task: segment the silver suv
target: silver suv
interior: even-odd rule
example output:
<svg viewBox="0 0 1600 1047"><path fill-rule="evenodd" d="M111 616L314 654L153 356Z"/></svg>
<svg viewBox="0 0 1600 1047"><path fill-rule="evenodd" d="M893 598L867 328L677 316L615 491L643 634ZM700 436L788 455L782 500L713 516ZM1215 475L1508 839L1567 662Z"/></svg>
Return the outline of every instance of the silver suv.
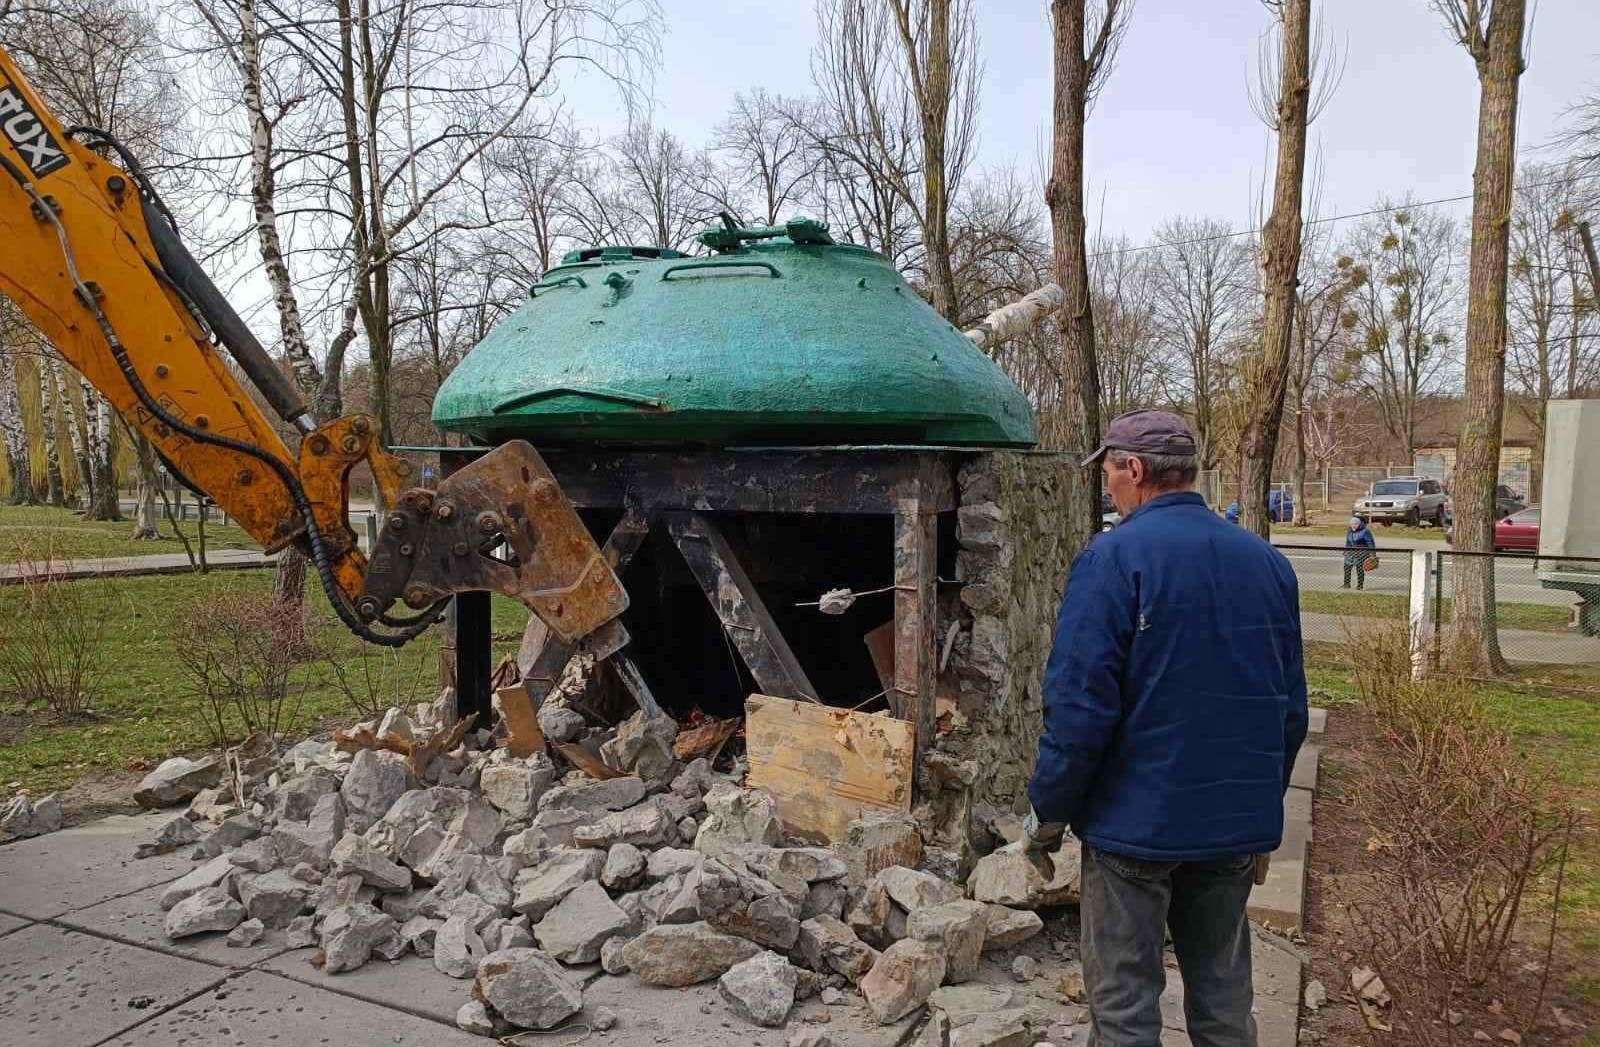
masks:
<svg viewBox="0 0 1600 1047"><path fill-rule="evenodd" d="M1396 522L1403 522L1415 527L1425 521L1442 528L1446 521L1446 495L1438 480L1419 477L1401 477L1375 481L1364 496L1354 504L1353 514L1366 520L1387 525Z"/></svg>

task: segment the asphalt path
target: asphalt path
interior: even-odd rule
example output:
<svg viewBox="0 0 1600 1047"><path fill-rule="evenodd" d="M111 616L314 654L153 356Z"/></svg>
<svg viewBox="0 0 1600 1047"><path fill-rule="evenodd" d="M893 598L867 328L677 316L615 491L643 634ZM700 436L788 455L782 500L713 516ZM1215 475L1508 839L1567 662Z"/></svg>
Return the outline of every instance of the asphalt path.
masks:
<svg viewBox="0 0 1600 1047"><path fill-rule="evenodd" d="M1503 556L1496 559L1495 581L1498 601L1566 607L1576 602L1576 596L1567 590L1546 589L1539 582L1532 557ZM1308 540L1291 543L1296 546L1313 545L1328 549L1280 548L1294 569L1303 590L1339 591L1343 585L1342 539ZM1400 541L1406 541L1414 548L1447 548L1443 542L1429 544L1422 540L1400 540L1386 546L1379 535L1378 568L1366 575L1365 592L1403 594L1409 593L1410 559L1409 549L1400 546ZM1450 572L1456 560L1444 556L1446 596L1451 583ZM1280 540L1273 543L1281 546L1291 544Z"/></svg>

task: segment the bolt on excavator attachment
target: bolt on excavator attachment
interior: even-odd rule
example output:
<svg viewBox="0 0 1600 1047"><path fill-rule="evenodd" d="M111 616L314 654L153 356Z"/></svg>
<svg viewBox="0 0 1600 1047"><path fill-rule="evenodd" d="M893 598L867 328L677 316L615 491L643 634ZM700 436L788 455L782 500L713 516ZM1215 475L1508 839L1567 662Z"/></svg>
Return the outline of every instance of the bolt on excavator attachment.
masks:
<svg viewBox="0 0 1600 1047"><path fill-rule="evenodd" d="M417 610L457 593L471 591L501 592L527 605L562 641L575 642L621 614L628 606L628 596L546 464L530 444L519 439L500 446L442 481L436 489L407 489L387 517L373 549L356 613L365 621L377 621L398 598Z"/></svg>

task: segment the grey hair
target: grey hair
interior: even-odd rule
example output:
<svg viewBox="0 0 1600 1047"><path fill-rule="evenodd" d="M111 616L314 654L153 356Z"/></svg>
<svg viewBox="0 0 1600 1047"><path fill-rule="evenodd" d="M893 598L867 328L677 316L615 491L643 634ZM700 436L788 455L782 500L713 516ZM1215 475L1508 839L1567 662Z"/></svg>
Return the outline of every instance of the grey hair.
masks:
<svg viewBox="0 0 1600 1047"><path fill-rule="evenodd" d="M1143 464L1149 484L1153 487L1164 490L1191 487L1198 477L1198 457L1191 455L1154 454L1111 449L1107 451L1107 457L1122 467L1131 459L1139 459Z"/></svg>

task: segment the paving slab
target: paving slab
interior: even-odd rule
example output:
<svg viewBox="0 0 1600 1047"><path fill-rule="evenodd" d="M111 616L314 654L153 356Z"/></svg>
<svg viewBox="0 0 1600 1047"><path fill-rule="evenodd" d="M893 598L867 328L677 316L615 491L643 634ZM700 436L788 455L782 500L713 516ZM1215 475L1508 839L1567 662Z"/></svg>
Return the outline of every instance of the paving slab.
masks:
<svg viewBox="0 0 1600 1047"><path fill-rule="evenodd" d="M307 963L315 950L299 949L283 953L263 963L261 969L318 989L341 994L422 1017L453 1025L457 1009L471 998L472 979L457 980L440 973L430 960L410 954L392 964L376 957L353 971L329 974ZM575 971L575 979L581 983L581 974Z"/></svg>
<svg viewBox="0 0 1600 1047"><path fill-rule="evenodd" d="M486 1047L494 1042L441 1024L342 996L261 971L248 971L186 1003L153 1017L105 1044L109 1047L331 1047Z"/></svg>
<svg viewBox="0 0 1600 1047"><path fill-rule="evenodd" d="M1264 939L1261 931L1253 929L1252 954L1253 980L1255 996L1253 1011L1257 1024L1259 1047L1295 1047L1298 1034L1298 1009L1301 990L1302 965L1294 956ZM1169 967L1167 988L1162 997L1163 1025L1169 1031L1182 1034L1185 1028L1183 1006L1184 992L1180 976L1175 967ZM1182 1039L1172 1039L1172 1043L1187 1044L1188 1040L1185 1034ZM1164 1035L1163 1044L1170 1042Z"/></svg>
<svg viewBox="0 0 1600 1047"><path fill-rule="evenodd" d="M6 936L0 958L0 1036L8 1047L90 1047L223 980L228 973L213 966L158 953L46 924L35 924Z"/></svg>
<svg viewBox="0 0 1600 1047"><path fill-rule="evenodd" d="M1308 728L1308 735L1321 735L1325 733L1328 713L1327 708L1311 707L1309 711Z"/></svg>
<svg viewBox="0 0 1600 1047"><path fill-rule="evenodd" d="M240 948L227 946L225 932L204 933L174 941L167 938L164 929L165 914L158 902L167 885L158 884L137 892L63 915L56 922L78 929L184 957L226 967L247 967L288 950L286 931L270 929L254 947Z"/></svg>
<svg viewBox="0 0 1600 1047"><path fill-rule="evenodd" d="M1312 793L1308 790L1291 787L1285 795L1285 822L1283 843L1273 855L1265 883L1256 886L1251 893L1248 911L1252 919L1268 922L1279 928L1303 926L1304 901L1308 853L1313 835L1312 822Z"/></svg>
<svg viewBox="0 0 1600 1047"><path fill-rule="evenodd" d="M1290 778L1291 787L1314 792L1317 787L1320 765L1320 746L1309 742L1300 747Z"/></svg>
<svg viewBox="0 0 1600 1047"><path fill-rule="evenodd" d="M116 815L100 821L0 847L0 911L34 919L48 919L171 880L191 870L196 865L183 854L169 854L136 861L132 856L136 846L153 838L161 825L174 816L175 810L134 816Z"/></svg>
<svg viewBox="0 0 1600 1047"><path fill-rule="evenodd" d="M9 915L4 913L0 913L0 937L14 931L29 925L30 921L22 918Z"/></svg>
<svg viewBox="0 0 1600 1047"><path fill-rule="evenodd" d="M715 980L687 988L645 986L632 976L601 976L584 991L586 1016L602 1005L617 1013L620 1022L610 1036L613 1042L628 1044L691 1044L695 1047L784 1047L787 1038L803 1028L823 1028L836 1047L897 1047L921 1021L922 1009L891 1025L878 1025L871 1017L859 995L847 993L848 1005L829 1007L815 998L795 1004L785 1028L761 1028L738 1016L720 997ZM825 1025L816 1021L825 1016Z"/></svg>

